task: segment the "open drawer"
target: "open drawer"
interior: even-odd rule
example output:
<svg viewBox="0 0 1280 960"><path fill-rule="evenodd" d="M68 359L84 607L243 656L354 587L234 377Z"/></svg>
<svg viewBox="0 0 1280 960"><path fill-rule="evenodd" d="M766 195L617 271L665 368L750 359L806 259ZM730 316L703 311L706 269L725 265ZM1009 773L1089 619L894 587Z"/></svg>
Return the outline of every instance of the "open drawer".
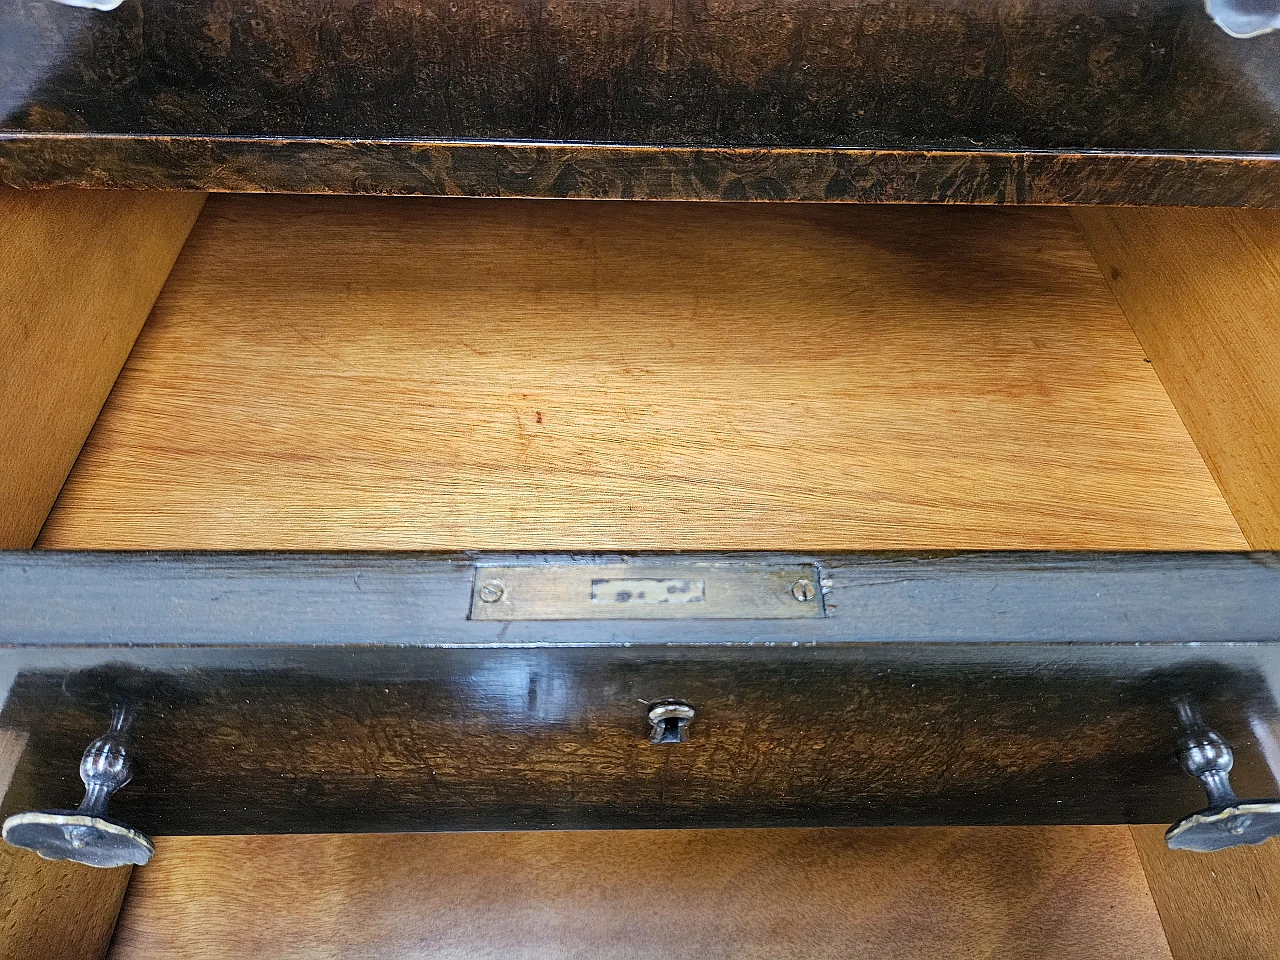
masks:
<svg viewBox="0 0 1280 960"><path fill-rule="evenodd" d="M87 770L105 795L134 773L92 823L29 819L29 837L140 850L156 835L158 858L137 875L114 956L245 956L272 950L257 893L227 914L226 863L287 885L317 857L328 896L366 905L291 955L506 955L518 940L511 912L554 901L550 931L528 954L650 955L681 922L682 888L698 916L751 915L738 942L698 927L676 954L825 956L863 942L917 956L973 937L956 914L927 912L938 944L906 946L848 904L928 875L892 867L918 841L921 865L950 858L984 908L1022 903L1024 924L1049 924L1035 891L1065 884L1080 895L1046 956L1274 956L1275 845L1196 855L1162 850L1164 828L1206 806L1211 821L1171 835L1199 846L1260 839L1272 829L1280 751L1280 544L1280 216L1254 211L885 208L215 196L56 194L7 196L16 319L5 328L6 547L0 563L4 816L76 806L80 751L115 722ZM90 952L106 944L124 883L5 850L11 878L51 869L101 915L79 928ZM432 886L458 884L448 912L391 936L386 885L430 859ZM402 831L679 827L708 832L407 838ZM830 875L820 950L780 918ZM994 882L1000 864L1058 850L1071 867L1019 865L1016 894ZM1026 927L1010 922L989 948L1028 955ZM705 860L718 857L746 876L737 900ZM1222 791L1232 750L1231 786L1256 807L1237 812ZM591 899L602 905L596 941L586 936ZM1241 883L1253 891L1247 907L1229 910ZM225 899L181 898L206 884ZM645 903L652 922L625 920Z"/></svg>

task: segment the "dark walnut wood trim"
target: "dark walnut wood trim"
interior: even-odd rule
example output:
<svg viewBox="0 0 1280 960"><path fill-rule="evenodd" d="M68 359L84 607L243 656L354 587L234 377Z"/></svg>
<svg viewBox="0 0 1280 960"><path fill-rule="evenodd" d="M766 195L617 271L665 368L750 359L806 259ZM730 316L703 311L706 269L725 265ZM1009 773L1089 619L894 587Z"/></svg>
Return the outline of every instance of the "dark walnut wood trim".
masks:
<svg viewBox="0 0 1280 960"><path fill-rule="evenodd" d="M78 801L77 759L121 697L134 704L138 775L112 802L114 815L152 834L386 831L431 829L1170 822L1204 805L1199 784L1177 768L1178 702L1191 702L1237 751L1233 782L1243 797L1277 792L1266 762L1280 676L1280 564L1274 554L847 556L812 558L830 584L823 616L800 619L500 622L470 619L477 558L398 555L158 555L14 553L0 556L0 668L12 679L0 724L29 738L2 812L64 806ZM684 700L697 710L685 743L651 745L647 720L651 703Z"/></svg>
<svg viewBox="0 0 1280 960"><path fill-rule="evenodd" d="M65 186L227 191L494 197L972 203L1201 205L1259 207L1280 206L1280 155L1210 155L1115 152L1016 152L991 150L751 149L500 142L472 143L384 140L76 135L0 133L0 184L22 188Z"/></svg>
<svg viewBox="0 0 1280 960"><path fill-rule="evenodd" d="M582 197L1240 205L1276 204L1280 132L1273 105L1280 99L1280 33L1234 39L1213 21L1200 0L1074 0L1070 3L954 0L804 0L641 3L630 0L560 3L518 0L241 0L124 0L112 11L77 9L40 0L13 0L0 8L0 130L11 138L0 148L0 181L17 187L63 184L213 189Z"/></svg>

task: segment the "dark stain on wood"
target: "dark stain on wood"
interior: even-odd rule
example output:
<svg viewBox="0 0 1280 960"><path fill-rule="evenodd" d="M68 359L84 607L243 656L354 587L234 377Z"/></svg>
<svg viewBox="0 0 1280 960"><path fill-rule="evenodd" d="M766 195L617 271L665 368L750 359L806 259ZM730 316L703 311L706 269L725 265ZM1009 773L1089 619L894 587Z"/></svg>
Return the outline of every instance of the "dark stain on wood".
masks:
<svg viewBox="0 0 1280 960"><path fill-rule="evenodd" d="M1 179L11 185L93 185L491 195L1078 202L1276 203L1274 155L1280 154L1280 34L1235 41L1216 28L1195 0L1083 0L1067 4L909 0L791 0L762 7L739 0L685 0L658 6L631 0L590 3L508 0L244 0L131 0L109 13L67 8L42 0L15 0L0 9ZM685 149L672 159L634 151L641 146ZM1168 185L1185 163L1189 185Z"/></svg>
<svg viewBox="0 0 1280 960"><path fill-rule="evenodd" d="M1075 554L1069 553L847 554L811 559L829 585L822 617L769 620L642 619L499 622L469 618L477 576L494 556L362 553L60 553L0 551L0 675L11 677L0 725L28 737L2 811L75 805L79 798L78 759L122 698L136 707L137 778L113 800L114 815L153 834L618 827L1170 822L1204 805L1203 791L1175 762L1178 701L1193 703L1237 752L1233 782L1242 797L1277 793L1259 738L1280 719L1273 694L1280 671L1280 557L1270 553ZM696 708L686 744L650 745L649 706L668 699ZM596 556L523 555L521 563L561 568L588 584ZM679 562L732 564L739 554L681 555ZM675 555L628 555L635 571Z"/></svg>

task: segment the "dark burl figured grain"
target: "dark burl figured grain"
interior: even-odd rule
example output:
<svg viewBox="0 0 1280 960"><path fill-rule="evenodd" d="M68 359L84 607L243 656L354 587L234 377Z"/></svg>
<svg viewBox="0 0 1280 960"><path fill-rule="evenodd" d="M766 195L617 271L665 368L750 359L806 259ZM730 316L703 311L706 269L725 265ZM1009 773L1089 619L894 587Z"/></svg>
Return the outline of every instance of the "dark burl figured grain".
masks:
<svg viewBox="0 0 1280 960"><path fill-rule="evenodd" d="M44 0L10 0L0 11L0 181L21 187L61 184L482 195L1053 202L1276 203L1280 126L1280 34L1234 40L1213 24L1197 0L1018 2L1011 0L784 0L780 3L539 0L245 0L127 0L111 13L72 9ZM659 154L636 147L682 148Z"/></svg>
<svg viewBox="0 0 1280 960"><path fill-rule="evenodd" d="M1280 205L1280 166L1272 158L1252 157L878 150L664 148L579 145L416 143L384 141L282 140L145 137L5 138L0 134L0 181L19 187L78 186L268 192L601 199L784 200L798 201L1212 205L1260 207Z"/></svg>
<svg viewBox="0 0 1280 960"><path fill-rule="evenodd" d="M136 707L136 779L112 800L112 814L148 834L188 834L560 828L1171 821L1203 805L1197 783L1177 769L1175 697L1193 697L1238 748L1240 789L1264 784L1247 718L1276 712L1259 674L1207 662L1187 662L1182 650L974 646L964 649L890 644L883 649L650 649L466 650L361 648L242 650L215 668L211 652L117 652L113 670L32 671L18 676L0 721L30 736L3 811L63 805L77 798L77 760L115 694L128 690ZM655 746L648 743L647 704L663 698L682 698L698 710L685 744ZM143 671L120 679L126 661Z"/></svg>

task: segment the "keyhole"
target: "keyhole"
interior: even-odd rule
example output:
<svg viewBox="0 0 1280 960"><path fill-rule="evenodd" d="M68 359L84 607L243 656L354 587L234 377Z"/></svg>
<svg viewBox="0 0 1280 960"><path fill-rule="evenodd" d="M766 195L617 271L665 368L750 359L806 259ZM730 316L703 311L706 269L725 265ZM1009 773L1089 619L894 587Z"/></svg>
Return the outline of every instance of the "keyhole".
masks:
<svg viewBox="0 0 1280 960"><path fill-rule="evenodd" d="M649 742L656 745L685 743L687 739L687 728L695 715L694 708L686 703L678 701L666 701L652 705L648 715L650 726Z"/></svg>

